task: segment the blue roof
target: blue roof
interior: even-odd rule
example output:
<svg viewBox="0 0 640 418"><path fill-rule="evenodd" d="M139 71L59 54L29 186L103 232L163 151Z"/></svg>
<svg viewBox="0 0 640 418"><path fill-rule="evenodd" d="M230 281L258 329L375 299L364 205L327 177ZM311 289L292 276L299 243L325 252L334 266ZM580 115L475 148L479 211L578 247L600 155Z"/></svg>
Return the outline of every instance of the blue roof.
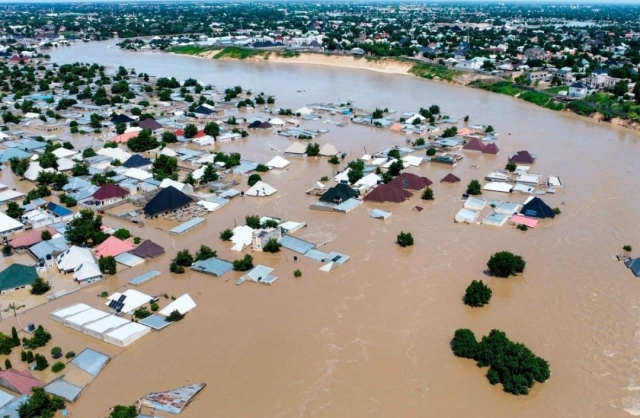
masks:
<svg viewBox="0 0 640 418"><path fill-rule="evenodd" d="M174 322L168 322L164 316L156 315L152 315L150 316L138 321L138 322L155 330L160 330L168 326Z"/></svg>
<svg viewBox="0 0 640 418"><path fill-rule="evenodd" d="M80 177L75 177L70 179L68 183L61 188L65 191L69 191L81 189L90 186L91 184L90 182Z"/></svg>
<svg viewBox="0 0 640 418"><path fill-rule="evenodd" d="M206 260L197 261L191 268L192 270L219 277L231 270L233 267L232 263L219 259L214 257Z"/></svg>
<svg viewBox="0 0 640 418"><path fill-rule="evenodd" d="M18 159L30 158L32 154L19 149L11 148L13 149L8 149L1 154L0 159L0 163L4 163L8 162L11 158L20 158Z"/></svg>
<svg viewBox="0 0 640 418"><path fill-rule="evenodd" d="M50 240L46 241L42 241L30 247L29 250L38 260L42 258L46 258L46 256L55 252L63 252L67 250L68 246L65 239L63 235L62 237L54 238Z"/></svg>
<svg viewBox="0 0 640 418"><path fill-rule="evenodd" d="M19 407L30 398L25 395L21 395L1 408L0 409L0 417L7 418L20 418L18 413Z"/></svg>
<svg viewBox="0 0 640 418"><path fill-rule="evenodd" d="M177 226L169 231L172 234L181 235L198 226L206 222L206 219L198 217L192 219Z"/></svg>
<svg viewBox="0 0 640 418"><path fill-rule="evenodd" d="M34 140L25 140L20 143L20 148L25 151L32 151L46 147L47 143Z"/></svg>
<svg viewBox="0 0 640 418"><path fill-rule="evenodd" d="M134 154L122 164L123 167L130 168L134 168L146 166L151 164L152 163L150 159L142 156L138 154Z"/></svg>
<svg viewBox="0 0 640 418"><path fill-rule="evenodd" d="M326 255L326 254L317 250L309 250L308 252L304 254L304 256L312 259L318 262L320 262L325 259Z"/></svg>
<svg viewBox="0 0 640 418"><path fill-rule="evenodd" d="M325 261L332 261L338 264L342 264L348 260L351 257L334 251L330 253L325 257Z"/></svg>
<svg viewBox="0 0 640 418"><path fill-rule="evenodd" d="M135 278L130 281L129 280L129 284L136 285L138 285L160 275L160 271L151 271L141 276Z"/></svg>
<svg viewBox="0 0 640 418"><path fill-rule="evenodd" d="M304 254L311 250L316 248L316 245L310 242L294 237L290 235L284 235L280 241L283 247L300 254Z"/></svg>
<svg viewBox="0 0 640 418"><path fill-rule="evenodd" d="M46 207L46 209L50 211L55 215L61 217L62 217L74 214L72 213L74 212L57 204L52 202L49 202Z"/></svg>
<svg viewBox="0 0 640 418"><path fill-rule="evenodd" d="M75 401L83 390L83 387L77 386L66 381L62 377L53 381L44 387L45 391L50 394L58 396L70 402Z"/></svg>
<svg viewBox="0 0 640 418"><path fill-rule="evenodd" d="M96 351L89 348L87 348L78 355L73 359L71 363L78 367L82 370L96 377L102 370L110 359L109 356Z"/></svg>
<svg viewBox="0 0 640 418"><path fill-rule="evenodd" d="M15 397L15 396L3 391L0 391L0 406L3 406L7 404L12 401Z"/></svg>

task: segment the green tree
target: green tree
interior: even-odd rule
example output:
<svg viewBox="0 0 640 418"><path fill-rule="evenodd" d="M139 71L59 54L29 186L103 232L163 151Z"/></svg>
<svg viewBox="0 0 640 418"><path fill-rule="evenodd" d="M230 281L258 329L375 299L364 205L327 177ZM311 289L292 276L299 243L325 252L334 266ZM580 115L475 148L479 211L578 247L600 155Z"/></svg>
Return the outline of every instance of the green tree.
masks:
<svg viewBox="0 0 640 418"><path fill-rule="evenodd" d="M403 161L398 159L391 164L388 169L389 174L390 174L395 177L399 175L404 168Z"/></svg>
<svg viewBox="0 0 640 418"><path fill-rule="evenodd" d="M619 80L621 81L616 82L612 91L613 94L618 97L621 97L628 93L628 82L624 80Z"/></svg>
<svg viewBox="0 0 640 418"><path fill-rule="evenodd" d="M43 169L48 168L52 168L55 170L59 169L58 168L58 159L55 154L52 153L54 152L45 152L45 153L41 155L38 159L38 161L40 165Z"/></svg>
<svg viewBox="0 0 640 418"><path fill-rule="evenodd" d="M109 418L134 418L139 417L135 406L128 406L116 405L110 414Z"/></svg>
<svg viewBox="0 0 640 418"><path fill-rule="evenodd" d="M62 357L62 349L58 346L54 346L50 351L52 358L57 359L61 357Z"/></svg>
<svg viewBox="0 0 640 418"><path fill-rule="evenodd" d="M151 131L147 129L143 129L143 130L139 132L137 136L132 138L127 142L127 146L134 152L142 152L157 148L160 144L153 135Z"/></svg>
<svg viewBox="0 0 640 418"><path fill-rule="evenodd" d="M508 162L504 168L510 172L514 172L517 168L517 167L516 163L512 162Z"/></svg>
<svg viewBox="0 0 640 418"><path fill-rule="evenodd" d="M15 326L12 326L11 332L11 336L12 342L14 347L17 347L21 345L20 340L17 333Z"/></svg>
<svg viewBox="0 0 640 418"><path fill-rule="evenodd" d="M187 124L184 129L184 137L188 139L190 139L194 137L198 132L198 128L193 124Z"/></svg>
<svg viewBox="0 0 640 418"><path fill-rule="evenodd" d="M248 185L251 186L255 185L257 182L261 181L261 178L259 174L253 173L248 178Z"/></svg>
<svg viewBox="0 0 640 418"><path fill-rule="evenodd" d="M163 132L163 133L161 138L162 142L169 144L170 143L176 143L177 141L177 137L175 133L173 132L167 131Z"/></svg>
<svg viewBox="0 0 640 418"><path fill-rule="evenodd" d="M516 275L523 272L526 265L526 263L522 257L507 251L501 251L503 252L498 252L492 255L487 263L488 268L492 275L499 277L508 278L509 276Z"/></svg>
<svg viewBox="0 0 640 418"><path fill-rule="evenodd" d="M114 232L113 236L119 239L124 240L125 240L131 237L131 234L129 230L123 228L119 228Z"/></svg>
<svg viewBox="0 0 640 418"><path fill-rule="evenodd" d="M426 152L426 155L429 156L434 156L436 153L436 149L434 148L428 148Z"/></svg>
<svg viewBox="0 0 640 418"><path fill-rule="evenodd" d="M433 190L429 187L427 187L423 192L421 198L424 200L434 200L434 195Z"/></svg>
<svg viewBox="0 0 640 418"><path fill-rule="evenodd" d="M115 127L117 136L118 135L121 135L125 133L127 127L125 123L117 123Z"/></svg>
<svg viewBox="0 0 640 418"><path fill-rule="evenodd" d="M9 359L7 359L9 358L5 359L5 369L7 370L12 368L12 365Z"/></svg>
<svg viewBox="0 0 640 418"><path fill-rule="evenodd" d="M218 124L214 122L210 122L205 125L204 130L205 134L209 135L215 139L219 136L220 130L220 128ZM185 133L186 135L186 130Z"/></svg>
<svg viewBox="0 0 640 418"><path fill-rule="evenodd" d="M372 114L372 118L375 119L379 119L383 118L384 114L384 112L382 109L376 108Z"/></svg>
<svg viewBox="0 0 640 418"><path fill-rule="evenodd" d="M489 303L492 295L492 290L488 286L484 284L482 280L479 281L473 280L466 290L464 298L464 303L472 307L481 307Z"/></svg>
<svg viewBox="0 0 640 418"><path fill-rule="evenodd" d="M174 310L165 318L166 322L176 322L181 320L184 318L185 314L181 314L178 310Z"/></svg>
<svg viewBox="0 0 640 418"><path fill-rule="evenodd" d="M258 216L254 215L248 215L245 217L245 221L246 225L253 229L259 229L261 228L261 224L260 219Z"/></svg>
<svg viewBox="0 0 640 418"><path fill-rule="evenodd" d="M452 126L444 130L443 134L441 136L444 138L453 137L457 135L458 129L456 126Z"/></svg>
<svg viewBox="0 0 640 418"><path fill-rule="evenodd" d="M92 148L87 148L83 150L82 154L82 158L84 159L93 157L97 155L94 149Z"/></svg>
<svg viewBox="0 0 640 418"><path fill-rule="evenodd" d="M51 288L50 284L42 279L43 278L37 277L31 287L30 292L31 294L36 295L41 295L49 291Z"/></svg>
<svg viewBox="0 0 640 418"><path fill-rule="evenodd" d="M45 229L46 230L43 230L41 234L41 238L43 241L47 241L51 239L52 239L52 235L50 231Z"/></svg>
<svg viewBox="0 0 640 418"><path fill-rule="evenodd" d="M9 160L11 169L14 174L20 177L23 177L25 173L28 169L30 165L30 160L25 158L26 159L21 159L14 157Z"/></svg>
<svg viewBox="0 0 640 418"><path fill-rule="evenodd" d="M177 176L178 162L176 158L165 155L159 155L153 163L152 168L152 172L154 179L161 181L165 179L165 178L169 178L173 180L177 180Z"/></svg>
<svg viewBox="0 0 640 418"><path fill-rule="evenodd" d="M275 253L279 252L282 245L277 239L271 237L263 247L263 252Z"/></svg>
<svg viewBox="0 0 640 418"><path fill-rule="evenodd" d="M11 201L7 202L6 207L5 214L10 217L16 219L23 215L24 211L24 209L14 201Z"/></svg>
<svg viewBox="0 0 640 418"><path fill-rule="evenodd" d="M64 370L66 366L63 362L57 361L59 362L54 363L51 369L53 373L58 373L63 370Z"/></svg>
<svg viewBox="0 0 640 418"><path fill-rule="evenodd" d="M230 241L234 234L232 230L230 229L226 229L220 233L220 239L223 241Z"/></svg>
<svg viewBox="0 0 640 418"><path fill-rule="evenodd" d="M39 354L35 354L35 359L36 365L35 370L42 371L46 370L49 366L47 359L43 356Z"/></svg>
<svg viewBox="0 0 640 418"><path fill-rule="evenodd" d="M410 233L405 233L401 231L399 235L397 236L397 240L396 242L399 246L404 247L412 246L414 244L414 240L412 234Z"/></svg>
<svg viewBox="0 0 640 418"><path fill-rule="evenodd" d="M319 153L320 152L320 148L319 144L315 143L308 143L306 149L306 154L309 156L317 156Z"/></svg>
<svg viewBox="0 0 640 418"><path fill-rule="evenodd" d="M101 241L99 234L101 232L102 220L102 216L93 214L95 213L90 210L83 210L79 212L79 216L74 218L69 222L65 231L65 237L70 245L85 246L91 246L99 244Z"/></svg>
<svg viewBox="0 0 640 418"><path fill-rule="evenodd" d="M201 261L209 259L215 257L217 257L217 252L213 250L209 247L203 244L202 244L199 249L195 254L195 261Z"/></svg>
<svg viewBox="0 0 640 418"><path fill-rule="evenodd" d="M208 162L205 166L202 177L200 179L200 183L203 184L209 183L218 180L219 177L213 164L209 163Z"/></svg>
<svg viewBox="0 0 640 418"><path fill-rule="evenodd" d="M469 184L467 188L467 194L472 195L480 195L482 194L482 190L481 185L478 180L472 180Z"/></svg>
<svg viewBox="0 0 640 418"><path fill-rule="evenodd" d="M233 270L238 271L247 271L253 268L253 258L250 254L245 254L245 256L241 259L234 260L232 264L233 264Z"/></svg>
<svg viewBox="0 0 640 418"><path fill-rule="evenodd" d="M64 400L57 396L49 396L42 387L34 387L28 400L20 405L18 411L19 418L52 418L57 410L63 409L65 406Z"/></svg>
<svg viewBox="0 0 640 418"><path fill-rule="evenodd" d="M455 331L454 337L451 344L454 354L459 357L468 358L475 358L478 350L478 343L473 332L468 329L459 329Z"/></svg>
<svg viewBox="0 0 640 418"><path fill-rule="evenodd" d="M98 261L98 265L102 273L105 274L111 275L116 274L116 261L114 257L112 256L101 256L99 260Z"/></svg>

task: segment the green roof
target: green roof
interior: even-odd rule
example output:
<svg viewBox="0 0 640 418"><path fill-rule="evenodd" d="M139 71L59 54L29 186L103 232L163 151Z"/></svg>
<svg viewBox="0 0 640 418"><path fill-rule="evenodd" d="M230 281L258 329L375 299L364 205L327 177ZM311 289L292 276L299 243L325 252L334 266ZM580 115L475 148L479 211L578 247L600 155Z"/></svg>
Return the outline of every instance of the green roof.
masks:
<svg viewBox="0 0 640 418"><path fill-rule="evenodd" d="M23 264L13 264L1 272L0 273L0 291L10 290L27 285L32 284L38 276L35 267L22 265Z"/></svg>

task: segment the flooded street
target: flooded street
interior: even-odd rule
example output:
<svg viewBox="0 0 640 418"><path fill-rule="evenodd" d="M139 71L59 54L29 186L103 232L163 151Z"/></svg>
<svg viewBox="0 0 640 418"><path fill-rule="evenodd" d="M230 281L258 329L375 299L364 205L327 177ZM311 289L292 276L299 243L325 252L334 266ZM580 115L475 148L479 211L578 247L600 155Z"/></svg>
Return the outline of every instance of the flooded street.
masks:
<svg viewBox="0 0 640 418"><path fill-rule="evenodd" d="M181 56L122 52L110 43L84 43L51 52L52 60L60 64L79 61L131 68L157 76L193 77L216 86L235 85L277 95L277 106L294 109L313 102L351 100L360 108L388 108L403 112L438 104L446 115L469 118L472 124L492 124L499 133L499 156L469 154L455 167L430 163L406 170L432 179L435 202L423 202L418 194L402 205L375 205L366 202L347 215L309 210L315 198L304 193L319 179L337 169L323 158L289 159L292 163L286 170L266 172L262 179L279 190L272 198L239 197L207 217L206 225L174 239L160 229L167 221L149 221L143 229L106 217L104 223L114 228L127 227L136 235L163 245L168 254L18 316L22 323L41 323L52 332L55 344L77 352L88 346L112 356L111 362L69 410L76 417L107 417L109 406L132 403L145 394L203 381L207 386L180 417L414 417L418 416L567 417L610 417L640 415L640 306L640 282L614 257L626 243L640 249L637 197L639 133L570 114L552 112L506 96L428 80L356 70L266 63L221 62ZM224 259L233 260L241 257L218 239L219 233L253 214L306 222L308 227L293 234L352 257L348 262L329 273L321 272L318 263L285 250L275 254L252 253L255 263L272 267L278 280L273 286L233 285L241 273L231 272L219 278L188 271L183 275L171 275L167 267L177 250L208 244ZM504 167L509 154L525 148L538 156L533 173L560 175L566 188L542 198L552 207L561 207L563 214L524 233L511 227L454 224L453 215L463 206L460 197L471 179L481 180L491 169ZM100 291L112 292L149 270L161 270L162 275L135 288L147 294L190 295L198 305L182 322L149 334L125 351L65 327L48 318L51 311L80 301L105 310ZM448 344L457 328L471 328L478 338L496 327L550 362L552 379L536 385L528 397L518 397L503 392L501 385L491 386L473 361L454 357ZM316 140L320 145L329 142L353 158L406 142L403 134L350 124L342 128L321 121L305 122L304 127L330 130ZM248 138L215 146L217 151L240 151L244 157L265 163L292 142L274 132L252 133ZM528 264L524 274L507 280L483 275L489 255L504 249L522 255ZM468 308L461 301L465 288L473 280L483 279L493 290L492 303L481 309ZM401 250L393 241L400 231L413 233L415 246ZM527 195L484 192L482 198L523 202ZM375 207L393 211L392 216L383 222L367 215ZM457 185L438 183L450 171L462 179ZM1 330L7 334L16 319L4 319ZM9 184L11 175L6 169L1 182ZM302 278L293 278L294 269L302 270ZM410 210L417 204L426 208L421 212Z"/></svg>

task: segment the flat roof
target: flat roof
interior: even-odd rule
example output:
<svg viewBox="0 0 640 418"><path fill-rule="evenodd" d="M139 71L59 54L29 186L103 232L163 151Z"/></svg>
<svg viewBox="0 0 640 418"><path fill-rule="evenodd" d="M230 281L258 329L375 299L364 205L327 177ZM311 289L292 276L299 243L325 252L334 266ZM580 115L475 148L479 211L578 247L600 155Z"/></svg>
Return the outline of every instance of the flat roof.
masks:
<svg viewBox="0 0 640 418"><path fill-rule="evenodd" d="M161 330L168 326L174 322L168 322L164 316L156 315L155 314L150 316L143 319L139 320L139 323L149 327L155 330Z"/></svg>
<svg viewBox="0 0 640 418"><path fill-rule="evenodd" d="M299 238L284 234L280 242L283 247L300 254L305 254L309 251L316 248L316 245L312 243Z"/></svg>
<svg viewBox="0 0 640 418"><path fill-rule="evenodd" d="M97 332L101 334L108 330L116 328L130 322L128 320L112 315L106 317L85 326L85 328Z"/></svg>
<svg viewBox="0 0 640 418"><path fill-rule="evenodd" d="M78 355L70 362L82 370L96 377L100 372L103 369L110 359L110 357L104 354L89 348L87 348Z"/></svg>
<svg viewBox="0 0 640 418"><path fill-rule="evenodd" d="M152 279L160 275L160 272L154 270L137 277L128 282L130 283L128 284L136 285L136 286L147 281Z"/></svg>
<svg viewBox="0 0 640 418"><path fill-rule="evenodd" d="M233 267L232 263L214 257L206 260L197 261L191 268L192 270L219 277L231 270Z"/></svg>
<svg viewBox="0 0 640 418"><path fill-rule="evenodd" d="M102 318L109 315L107 313L94 308L89 308L91 309L86 310L74 315L65 318L65 320L73 324L79 325L83 325L88 323Z"/></svg>
<svg viewBox="0 0 640 418"><path fill-rule="evenodd" d="M51 315L54 316L54 315L61 318L64 318L68 316L74 315L83 311L87 310L91 308L90 306L83 303L78 303L65 308L62 308L52 312Z"/></svg>
<svg viewBox="0 0 640 418"><path fill-rule="evenodd" d="M107 334L109 337L117 339L124 339L133 334L143 331L148 330L148 328L138 323L130 322L128 324L118 328L111 332Z"/></svg>
<svg viewBox="0 0 640 418"><path fill-rule="evenodd" d="M62 377L53 381L44 387L45 391L50 394L58 396L64 399L69 402L72 402L76 400L83 390L84 388L72 384L66 381Z"/></svg>
<svg viewBox="0 0 640 418"><path fill-rule="evenodd" d="M202 224L206 222L206 219L197 217L181 224L174 228L169 231L170 234L181 235Z"/></svg>

